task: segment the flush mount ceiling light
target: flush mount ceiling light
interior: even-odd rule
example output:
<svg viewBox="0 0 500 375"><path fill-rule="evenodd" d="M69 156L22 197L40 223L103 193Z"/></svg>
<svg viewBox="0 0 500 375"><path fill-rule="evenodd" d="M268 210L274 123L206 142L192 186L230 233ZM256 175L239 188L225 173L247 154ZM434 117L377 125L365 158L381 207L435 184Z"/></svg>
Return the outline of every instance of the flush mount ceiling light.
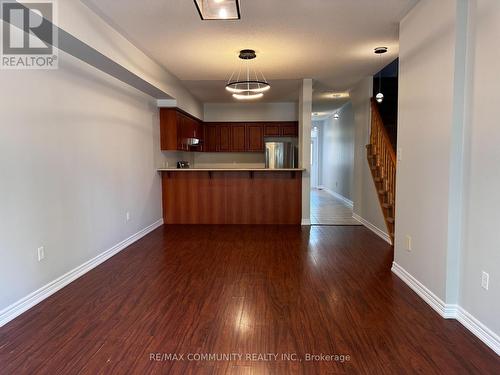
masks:
<svg viewBox="0 0 500 375"><path fill-rule="evenodd" d="M238 73L234 71L225 87L227 91L231 92L234 98L240 100L246 100L257 99L263 97L265 92L270 89L270 85L261 72L260 76L252 65L252 60L256 59L256 52L250 49L240 50L239 57L242 61Z"/></svg>
<svg viewBox="0 0 500 375"><path fill-rule="evenodd" d="M376 96L376 100L378 103L382 103L384 98L384 96L381 89L382 73L382 68L379 73L379 88L378 92ZM381 56L387 52L388 52L388 48L386 47L377 47L376 49L375 47L374 53Z"/></svg>
<svg viewBox="0 0 500 375"><path fill-rule="evenodd" d="M193 0L196 6L199 14L202 20L236 20L240 19L240 15L239 0Z"/></svg>
<svg viewBox="0 0 500 375"><path fill-rule="evenodd" d="M335 113L333 116L334 119L337 120L341 117L340 116L338 113Z"/></svg>

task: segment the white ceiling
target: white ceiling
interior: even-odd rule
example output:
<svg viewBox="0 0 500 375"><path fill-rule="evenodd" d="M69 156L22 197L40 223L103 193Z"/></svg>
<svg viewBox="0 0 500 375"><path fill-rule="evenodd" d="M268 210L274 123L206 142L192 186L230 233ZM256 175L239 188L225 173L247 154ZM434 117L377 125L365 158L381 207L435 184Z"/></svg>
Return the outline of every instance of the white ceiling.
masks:
<svg viewBox="0 0 500 375"><path fill-rule="evenodd" d="M418 0L241 0L241 21L201 21L193 0L82 0L120 32L146 53L183 81L190 90L203 102L232 102L231 95L224 90L224 83L239 65L238 50L251 47L257 51L256 64L273 86L265 97L267 102L295 100L298 96L298 83L301 78L313 78L315 82L315 105L321 102L317 110L339 102L332 99L325 99L324 91L349 89L363 77L373 74L398 56L398 23ZM383 45L389 47L389 52L381 58L373 54L373 48Z"/></svg>

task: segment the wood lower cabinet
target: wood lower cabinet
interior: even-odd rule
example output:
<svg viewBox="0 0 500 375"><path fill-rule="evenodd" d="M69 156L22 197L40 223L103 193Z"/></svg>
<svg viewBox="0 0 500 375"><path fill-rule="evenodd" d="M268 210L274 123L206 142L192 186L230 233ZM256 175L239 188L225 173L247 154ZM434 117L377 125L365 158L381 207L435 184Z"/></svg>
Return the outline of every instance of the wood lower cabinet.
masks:
<svg viewBox="0 0 500 375"><path fill-rule="evenodd" d="M290 172L284 171L263 172L257 171L248 172L230 171L170 171L162 173L163 207L163 216L165 224L291 224L300 225L302 208L302 174L299 170Z"/></svg>

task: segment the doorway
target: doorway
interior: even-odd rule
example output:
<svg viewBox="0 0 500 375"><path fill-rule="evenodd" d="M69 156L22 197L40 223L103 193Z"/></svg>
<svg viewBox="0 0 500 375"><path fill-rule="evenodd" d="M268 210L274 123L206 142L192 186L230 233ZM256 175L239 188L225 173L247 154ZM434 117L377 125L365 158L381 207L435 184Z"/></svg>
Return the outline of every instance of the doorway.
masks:
<svg viewBox="0 0 500 375"><path fill-rule="evenodd" d="M352 105L348 104L342 112L342 117L338 110L319 120L313 121L311 136L311 202L311 225L361 225L358 221L353 218L352 186L354 173L354 122L352 110Z"/></svg>

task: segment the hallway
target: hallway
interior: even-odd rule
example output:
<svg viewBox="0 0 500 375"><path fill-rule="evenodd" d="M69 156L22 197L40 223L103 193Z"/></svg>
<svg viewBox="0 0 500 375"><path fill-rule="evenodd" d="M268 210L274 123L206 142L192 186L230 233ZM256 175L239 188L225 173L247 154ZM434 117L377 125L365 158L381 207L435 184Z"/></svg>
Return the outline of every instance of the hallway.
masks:
<svg viewBox="0 0 500 375"><path fill-rule="evenodd" d="M324 190L316 189L311 189L311 225L362 225L352 217L353 213L353 209L343 201L340 199L335 197Z"/></svg>

